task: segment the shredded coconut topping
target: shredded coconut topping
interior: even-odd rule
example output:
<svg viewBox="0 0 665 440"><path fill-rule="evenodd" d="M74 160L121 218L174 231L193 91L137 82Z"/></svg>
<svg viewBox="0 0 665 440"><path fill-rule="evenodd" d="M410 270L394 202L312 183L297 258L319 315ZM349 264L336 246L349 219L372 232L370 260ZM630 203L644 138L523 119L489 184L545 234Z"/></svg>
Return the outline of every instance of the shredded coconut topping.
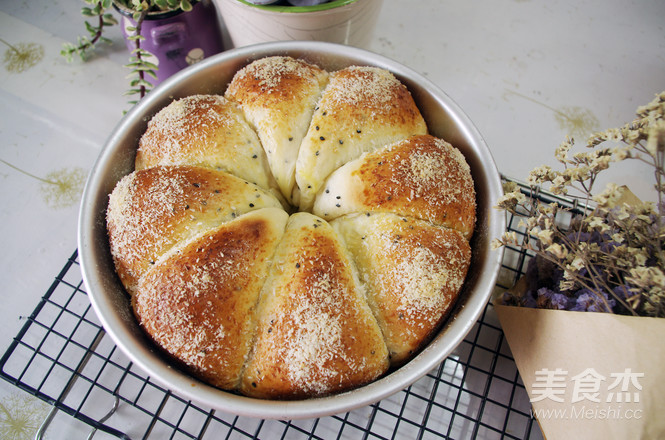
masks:
<svg viewBox="0 0 665 440"><path fill-rule="evenodd" d="M282 92L281 87L282 82L286 80L290 77L305 78L315 80L314 72L320 70L314 66L303 61L287 57L275 56L277 57L268 57L257 60L237 72L235 80L238 82L242 82L251 78L259 81L258 85L263 93L269 93Z"/></svg>
<svg viewBox="0 0 665 440"><path fill-rule="evenodd" d="M361 66L353 66L332 75L329 87L330 93L328 106L333 107L337 105L350 106L370 104L373 107L379 108L384 105L390 107L391 102L395 96L394 92L399 90L404 87L390 72L378 68Z"/></svg>

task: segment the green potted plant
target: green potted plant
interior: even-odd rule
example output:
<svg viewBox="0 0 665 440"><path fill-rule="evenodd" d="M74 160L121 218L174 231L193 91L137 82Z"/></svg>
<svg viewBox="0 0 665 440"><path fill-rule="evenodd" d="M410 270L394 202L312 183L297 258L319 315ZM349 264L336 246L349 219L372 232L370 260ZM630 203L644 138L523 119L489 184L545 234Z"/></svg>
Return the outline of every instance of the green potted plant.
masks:
<svg viewBox="0 0 665 440"><path fill-rule="evenodd" d="M141 98L153 87L179 70L223 50L221 26L215 6L211 0L83 0L87 4L80 10L85 19L86 35L79 37L76 44L66 43L60 53L70 61L76 55L83 59L87 59L99 44L111 42L105 35L108 27L119 24L116 15L120 15L123 34L130 52L129 62L126 66L131 70L130 79L130 88L126 94Z"/></svg>
<svg viewBox="0 0 665 440"><path fill-rule="evenodd" d="M496 207L521 220L516 231L508 232L494 245L521 251L531 257L524 275L513 288L495 298L494 306L531 401L533 410L547 438L664 438L665 428L660 412L665 404L665 386L661 366L665 351L662 339L665 334L665 258L665 92L661 92L651 103L637 109L637 118L624 126L595 134L587 142L588 151L573 152L574 142L569 138L556 149L555 156L563 170L542 165L531 172L525 185L508 182ZM655 202L642 202L623 185L612 183L601 193L595 189L600 173L630 159L647 163L654 177ZM556 200L561 196L573 203L564 206Z"/></svg>

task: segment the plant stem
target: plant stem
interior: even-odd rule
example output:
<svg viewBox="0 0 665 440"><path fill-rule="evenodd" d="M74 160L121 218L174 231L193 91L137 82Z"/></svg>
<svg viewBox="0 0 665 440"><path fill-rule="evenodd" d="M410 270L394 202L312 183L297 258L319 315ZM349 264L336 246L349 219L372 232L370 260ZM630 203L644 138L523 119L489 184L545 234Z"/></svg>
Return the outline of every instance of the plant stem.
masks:
<svg viewBox="0 0 665 440"><path fill-rule="evenodd" d="M6 161L2 159L0 159L0 163L1 162L13 169L25 175L47 184L58 185L58 183L40 177L30 173L17 167Z"/></svg>
<svg viewBox="0 0 665 440"><path fill-rule="evenodd" d="M553 107L528 96L518 92L511 90L506 90L510 93L520 97L533 103L541 106L549 110L563 118L568 121L572 120L570 117L560 110Z"/></svg>
<svg viewBox="0 0 665 440"><path fill-rule="evenodd" d="M140 43L141 39L140 36L141 32L142 24L148 12L147 10L143 10L141 14L136 23L136 34L138 38L136 38L136 53L137 59L139 63L143 62L141 54L141 47ZM141 68L138 73L141 82L139 95L139 99L143 98L146 94L146 87L142 83L145 78L145 73Z"/></svg>
<svg viewBox="0 0 665 440"><path fill-rule="evenodd" d="M20 51L14 46L5 40L1 38L0 37L0 42L1 42L7 46L8 46L9 49L13 51L17 54L20 54Z"/></svg>
<svg viewBox="0 0 665 440"><path fill-rule="evenodd" d="M98 20L99 24L97 29L98 29L95 34L89 45L89 46L93 46L101 37L103 32L104 23L103 18L103 12L99 15Z"/></svg>

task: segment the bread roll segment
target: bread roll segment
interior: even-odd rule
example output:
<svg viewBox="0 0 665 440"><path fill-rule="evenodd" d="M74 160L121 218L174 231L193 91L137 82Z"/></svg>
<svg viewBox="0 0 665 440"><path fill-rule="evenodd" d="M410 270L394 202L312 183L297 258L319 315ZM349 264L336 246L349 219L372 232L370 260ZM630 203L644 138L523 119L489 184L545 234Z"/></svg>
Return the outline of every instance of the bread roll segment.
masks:
<svg viewBox="0 0 665 440"><path fill-rule="evenodd" d="M391 356L391 362L395 367L405 362L431 337L454 303L465 279L470 262L471 251L468 243L459 232L423 221L392 214L381 213L367 214L353 214L335 219L331 223L349 248L368 296L369 302L378 320Z"/></svg>
<svg viewBox="0 0 665 440"><path fill-rule="evenodd" d="M222 96L214 95L193 95L174 101L160 111L150 120L147 130L140 140L136 160L136 170L153 167L159 165L197 165L225 171L256 184L265 189L277 188L266 157L256 132L250 127L237 103L229 101Z"/></svg>
<svg viewBox="0 0 665 440"><path fill-rule="evenodd" d="M302 60L281 56L261 58L243 68L235 74L225 93L228 99L240 103L247 119L256 130L267 155L270 167L280 189L289 202L293 204L292 195L295 184L295 167L300 146L309 126L314 109L328 80L328 72Z"/></svg>
<svg viewBox="0 0 665 440"><path fill-rule="evenodd" d="M422 219L458 230L467 240L471 238L475 225L475 189L469 166L460 151L445 141L430 135L410 137L372 152L342 166L329 177L318 195L312 212L327 220L352 212L390 212Z"/></svg>
<svg viewBox="0 0 665 440"><path fill-rule="evenodd" d="M168 251L173 247L190 238L247 212L264 207L281 207L281 203L270 193L253 184L221 171L193 166L158 166L152 168L136 171L124 177L116 186L110 196L107 214L107 225L111 251L119 277L130 294L134 294L140 277Z"/></svg>
<svg viewBox="0 0 665 440"><path fill-rule="evenodd" d="M152 268L140 281L133 305L140 324L157 344L195 375L220 388L233 389L238 386L241 372L251 345L255 319L254 315L259 292L265 281L274 251L284 231L288 216L282 209L268 208L246 214L196 238L174 251Z"/></svg>
<svg viewBox="0 0 665 440"><path fill-rule="evenodd" d="M290 217L283 239L277 250L269 277L261 294L256 342L242 379L241 392L250 396L266 398L294 398L327 394L356 387L375 379L388 369L388 353L379 327L365 300L352 265L338 237L329 224L308 213L297 213Z"/></svg>
<svg viewBox="0 0 665 440"><path fill-rule="evenodd" d="M388 71L374 67L352 66L333 73L313 115L308 131L301 146L296 166L296 180L300 195L298 203L300 210L311 210L315 196L329 174L345 163L358 157L364 153L413 135L427 133L426 124L408 89Z"/></svg>

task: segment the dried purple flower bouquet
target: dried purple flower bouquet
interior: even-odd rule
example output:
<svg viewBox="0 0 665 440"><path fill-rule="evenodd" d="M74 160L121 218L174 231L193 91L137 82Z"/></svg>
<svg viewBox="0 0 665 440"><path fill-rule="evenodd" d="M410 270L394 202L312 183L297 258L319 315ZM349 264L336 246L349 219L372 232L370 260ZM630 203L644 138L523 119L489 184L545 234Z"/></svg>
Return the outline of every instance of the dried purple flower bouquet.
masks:
<svg viewBox="0 0 665 440"><path fill-rule="evenodd" d="M504 195L498 202L498 208L522 218L520 226L526 230L523 239L514 232L508 232L494 242L495 247L520 246L536 255L529 262L525 276L521 281L522 289L506 292L500 300L507 305L578 311L608 312L627 315L665 317L665 184L665 92L661 92L651 103L637 109L637 119L622 127L595 134L587 142L588 152L571 153L575 141L569 138L556 149L555 157L564 167L559 172L547 166L535 168L526 180L532 189L525 191L514 182L504 184ZM612 183L600 194L594 195L592 191L598 175L613 163L618 163L629 159L640 160L653 168L657 202L642 202L624 187ZM533 195L545 184L552 194L575 198L580 202L576 213L558 203L546 203ZM561 225L562 213L564 218L573 218L568 224Z"/></svg>

